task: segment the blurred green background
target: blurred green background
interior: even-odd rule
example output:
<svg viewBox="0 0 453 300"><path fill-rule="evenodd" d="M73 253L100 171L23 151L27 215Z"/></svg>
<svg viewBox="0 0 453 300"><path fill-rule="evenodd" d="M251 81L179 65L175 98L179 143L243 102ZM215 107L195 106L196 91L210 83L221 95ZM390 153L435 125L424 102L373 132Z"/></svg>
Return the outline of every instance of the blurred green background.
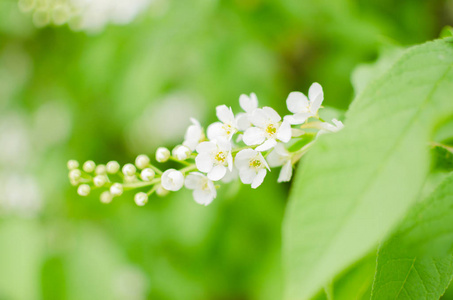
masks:
<svg viewBox="0 0 453 300"><path fill-rule="evenodd" d="M310 0L237 0L233 1L199 0L186 1L156 0L131 23L123 26L110 25L96 35L72 31L66 26L34 27L31 15L20 11L15 0L0 0L0 300L31 299L280 299L283 278L280 264L281 226L289 185L276 183L277 172L273 172L258 190L232 183L220 189L218 198L208 207L197 206L187 190L162 198L153 197L145 207L137 207L128 193L108 205L101 204L96 194L82 199L68 182L66 164L67 159L87 160L92 159L99 163L114 159L121 163L132 162L138 153L151 154L159 145L172 146L181 142L190 117L198 117L205 126L215 120L215 105L230 104L237 112L239 94L256 92L261 104L271 106L282 113L286 112L285 98L293 90L306 91L313 81L321 82L325 92L325 105L345 111L354 96L350 79L351 73L358 64L374 61L384 44L409 45L436 38L444 25L453 24L453 1L395 0Z"/></svg>

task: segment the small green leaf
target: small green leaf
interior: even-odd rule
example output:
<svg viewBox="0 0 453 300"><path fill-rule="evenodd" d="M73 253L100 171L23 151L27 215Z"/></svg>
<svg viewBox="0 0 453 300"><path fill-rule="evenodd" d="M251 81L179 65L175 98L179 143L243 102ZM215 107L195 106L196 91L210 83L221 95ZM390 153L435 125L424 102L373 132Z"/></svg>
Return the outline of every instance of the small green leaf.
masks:
<svg viewBox="0 0 453 300"><path fill-rule="evenodd" d="M413 208L395 233L381 246L378 254L377 269L372 295L372 300L387 299L438 299L445 292L453 275L453 256L450 251L453 244L453 175L450 175L433 193L430 197L417 205Z"/></svg>
<svg viewBox="0 0 453 300"><path fill-rule="evenodd" d="M370 82L354 101L346 116L345 128L339 133L321 136L298 168L284 222L283 251L285 262L286 282L285 299L309 299L340 272L369 252L399 222L416 199L429 170L429 142L436 125L453 115L453 43L453 39L443 39L410 48L382 76Z"/></svg>

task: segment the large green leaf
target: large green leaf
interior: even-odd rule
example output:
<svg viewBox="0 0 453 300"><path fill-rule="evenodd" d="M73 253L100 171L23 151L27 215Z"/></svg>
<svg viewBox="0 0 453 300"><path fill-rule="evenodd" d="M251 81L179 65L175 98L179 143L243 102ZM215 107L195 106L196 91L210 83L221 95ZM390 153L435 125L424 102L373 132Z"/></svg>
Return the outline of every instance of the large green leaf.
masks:
<svg viewBox="0 0 453 300"><path fill-rule="evenodd" d="M398 229L380 248L378 255L376 276L373 286L372 299L438 299L446 290L453 275L453 255L449 253L453 244L453 175L450 175L433 193L429 198L415 206Z"/></svg>
<svg viewBox="0 0 453 300"><path fill-rule="evenodd" d="M285 299L306 299L314 295L324 284L349 265L362 257L386 235L404 215L416 197L429 169L429 152L428 141L437 123L453 114L453 48L452 39L444 39L409 48L392 67L379 78L371 82L355 100L346 116L345 128L337 134L323 135L301 164L297 173L285 218L283 242L286 278Z"/></svg>

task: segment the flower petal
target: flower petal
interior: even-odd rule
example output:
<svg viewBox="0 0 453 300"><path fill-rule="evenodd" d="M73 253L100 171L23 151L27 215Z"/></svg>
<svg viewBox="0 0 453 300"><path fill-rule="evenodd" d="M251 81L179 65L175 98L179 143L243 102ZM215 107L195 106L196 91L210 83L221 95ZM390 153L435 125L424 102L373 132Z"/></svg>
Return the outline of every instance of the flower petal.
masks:
<svg viewBox="0 0 453 300"><path fill-rule="evenodd" d="M220 136L226 136L226 132L224 128L222 123L218 122L215 122L208 126L207 131L207 133L208 139L213 140Z"/></svg>
<svg viewBox="0 0 453 300"><path fill-rule="evenodd" d="M245 149L238 152L235 158L235 163L237 168L240 169L245 168L249 166L250 160L258 154L258 152L252 149Z"/></svg>
<svg viewBox="0 0 453 300"><path fill-rule="evenodd" d="M255 109L258 107L258 100L255 94L253 93L248 96L244 94L243 94L240 96L239 101L241 108L246 112L250 113Z"/></svg>
<svg viewBox="0 0 453 300"><path fill-rule="evenodd" d="M243 136L243 140L246 145L257 145L263 143L265 139L265 132L260 128L256 127L252 127L248 129L247 129L244 134Z"/></svg>
<svg viewBox="0 0 453 300"><path fill-rule="evenodd" d="M216 114L219 120L224 123L234 123L234 115L231 109L232 108L229 108L225 105L221 105L216 107Z"/></svg>
<svg viewBox="0 0 453 300"><path fill-rule="evenodd" d="M308 111L309 103L308 99L303 93L299 92L291 92L288 97L286 101L288 110L293 113L300 113L298 112Z"/></svg>
<svg viewBox="0 0 453 300"><path fill-rule="evenodd" d="M225 166L221 165L216 165L218 166L214 166L211 171L207 174L207 176L210 180L217 181L221 179L225 176L227 169Z"/></svg>
<svg viewBox="0 0 453 300"><path fill-rule="evenodd" d="M277 143L278 142L274 139L267 139L264 143L256 148L254 149L257 151L266 151L274 147Z"/></svg>
<svg viewBox="0 0 453 300"><path fill-rule="evenodd" d="M236 118L237 126L239 130L244 131L247 129L252 125L249 119L249 118L248 114L244 113L239 113Z"/></svg>
<svg viewBox="0 0 453 300"><path fill-rule="evenodd" d="M217 150L217 146L214 142L208 141L206 141L201 143L196 147L196 151L201 154L202 153L212 153Z"/></svg>
<svg viewBox="0 0 453 300"><path fill-rule="evenodd" d="M241 180L244 184L251 184L256 176L257 174L254 169L248 168L243 168L239 170L239 176Z"/></svg>
<svg viewBox="0 0 453 300"><path fill-rule="evenodd" d="M215 197L210 191L206 190L200 190L198 189L193 191L193 196L196 203L207 206L208 205L212 202Z"/></svg>
<svg viewBox="0 0 453 300"><path fill-rule="evenodd" d="M278 127L277 134L277 139L278 139L283 142L286 143L290 141L292 133L291 129L291 125L289 121L288 120L284 120L279 128Z"/></svg>
<svg viewBox="0 0 453 300"><path fill-rule="evenodd" d="M255 189L263 183L261 182L263 182L267 172L266 169L260 169L253 180L251 184L251 186L254 190Z"/></svg>
<svg viewBox="0 0 453 300"><path fill-rule="evenodd" d="M267 115L268 119L269 119L274 123L279 122L281 119L281 117L273 108L269 107L263 107L263 110L266 115Z"/></svg>
<svg viewBox="0 0 453 300"><path fill-rule="evenodd" d="M211 155L203 153L204 154L200 154L195 158L195 162L198 169L199 170L206 173L210 171L213 167L213 160L211 156Z"/></svg>
<svg viewBox="0 0 453 300"><path fill-rule="evenodd" d="M291 160L288 160L283 166L281 170L278 178L278 182L289 182L292 176L292 167Z"/></svg>
<svg viewBox="0 0 453 300"><path fill-rule="evenodd" d="M309 87L308 97L311 103L313 103L314 100L320 96L323 98L323 91L322 87L319 83L315 82Z"/></svg>
<svg viewBox="0 0 453 300"><path fill-rule="evenodd" d="M202 188L203 178L206 177L202 174L197 172L192 172L186 176L185 183L185 187L189 189L200 189Z"/></svg>
<svg viewBox="0 0 453 300"><path fill-rule="evenodd" d="M257 109L255 110L254 110L249 119L252 124L258 127L265 128L268 121L268 117L264 110L262 109Z"/></svg>

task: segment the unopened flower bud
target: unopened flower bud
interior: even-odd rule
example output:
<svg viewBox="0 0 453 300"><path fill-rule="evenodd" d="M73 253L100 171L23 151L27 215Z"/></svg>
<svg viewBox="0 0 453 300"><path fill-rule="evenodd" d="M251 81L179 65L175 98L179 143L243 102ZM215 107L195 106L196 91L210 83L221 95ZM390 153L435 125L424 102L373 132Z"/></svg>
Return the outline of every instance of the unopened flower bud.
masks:
<svg viewBox="0 0 453 300"><path fill-rule="evenodd" d="M115 174L119 171L120 167L121 166L117 163L119 162L113 161L109 161L111 162L108 162L106 166L107 172L111 174Z"/></svg>
<svg viewBox="0 0 453 300"><path fill-rule="evenodd" d="M169 149L168 149L164 147L159 147L156 151L156 161L162 163L166 162L169 158L170 157L170 153Z"/></svg>
<svg viewBox="0 0 453 300"><path fill-rule="evenodd" d="M90 161L86 161L83 165L83 170L88 173L90 173L94 171L96 166L94 162L95 161L88 160Z"/></svg>
<svg viewBox="0 0 453 300"><path fill-rule="evenodd" d="M75 181L79 180L81 177L81 171L78 169L74 169L69 172L69 179Z"/></svg>
<svg viewBox="0 0 453 300"><path fill-rule="evenodd" d="M69 170L73 170L78 168L79 167L79 163L75 160L70 160L67 162L67 166Z"/></svg>
<svg viewBox="0 0 453 300"><path fill-rule="evenodd" d="M137 157L135 161L135 166L136 164L137 168L142 169L146 168L149 164L150 162L150 158L146 155L142 155L144 154L137 156Z"/></svg>
<svg viewBox="0 0 453 300"><path fill-rule="evenodd" d="M110 188L110 193L114 196L121 196L123 192L123 187L122 185L118 183L114 183Z"/></svg>
<svg viewBox="0 0 453 300"><path fill-rule="evenodd" d="M108 191L103 191L105 192L101 193L100 197L100 201L105 204L107 204L111 202L113 198L113 195Z"/></svg>
<svg viewBox="0 0 453 300"><path fill-rule="evenodd" d="M138 206L144 206L148 201L148 196L147 194L143 192L140 192L136 194L134 198L135 202Z"/></svg>
<svg viewBox="0 0 453 300"><path fill-rule="evenodd" d="M162 175L161 180L161 184L166 190L173 191L177 191L181 189L184 184L184 175L180 171L173 169L167 169Z"/></svg>
<svg viewBox="0 0 453 300"><path fill-rule="evenodd" d="M106 166L102 164L97 166L96 166L95 170L95 174L98 175L102 175L106 174L107 170Z"/></svg>
<svg viewBox="0 0 453 300"><path fill-rule="evenodd" d="M136 175L132 175L132 176L127 175L125 176L124 177L124 182L128 183L132 183L137 181L137 179Z"/></svg>
<svg viewBox="0 0 453 300"><path fill-rule="evenodd" d="M98 175L94 177L93 181L95 186L100 187L102 187L107 181L107 179L105 175Z"/></svg>
<svg viewBox="0 0 453 300"><path fill-rule="evenodd" d="M142 171L140 176L143 181L150 181L155 177L155 173L152 169L148 168L147 168L143 170Z"/></svg>
<svg viewBox="0 0 453 300"><path fill-rule="evenodd" d="M161 186L163 185L159 185L156 190L156 194L161 197L167 196L166 195L170 192Z"/></svg>
<svg viewBox="0 0 453 300"><path fill-rule="evenodd" d="M127 176L133 176L136 172L136 167L132 164L129 163L129 164L124 165L122 169L123 174Z"/></svg>
<svg viewBox="0 0 453 300"><path fill-rule="evenodd" d="M187 147L182 145L178 145L173 149L172 154L175 157L179 160L185 160L188 158L192 151Z"/></svg>
<svg viewBox="0 0 453 300"><path fill-rule="evenodd" d="M88 196L91 190L90 186L87 184L83 184L78 187L77 192L80 196Z"/></svg>

